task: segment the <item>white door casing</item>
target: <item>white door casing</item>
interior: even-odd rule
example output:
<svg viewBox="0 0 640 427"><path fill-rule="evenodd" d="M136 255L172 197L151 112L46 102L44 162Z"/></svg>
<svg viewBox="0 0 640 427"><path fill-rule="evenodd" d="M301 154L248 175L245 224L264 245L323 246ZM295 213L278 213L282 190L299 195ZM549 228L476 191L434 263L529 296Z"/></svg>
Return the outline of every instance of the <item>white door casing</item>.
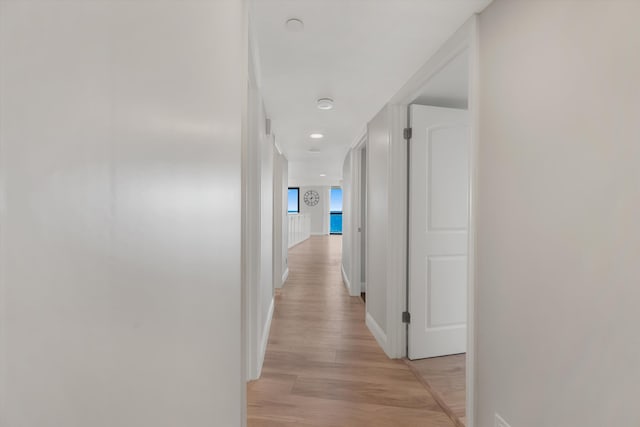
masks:
<svg viewBox="0 0 640 427"><path fill-rule="evenodd" d="M413 132L410 147L409 279L409 310L411 314L408 337L408 359L416 359L462 353L466 352L467 336L467 285L468 281L467 262L468 246L469 156L470 129L468 112L464 110L416 105L410 105L410 121Z"/></svg>

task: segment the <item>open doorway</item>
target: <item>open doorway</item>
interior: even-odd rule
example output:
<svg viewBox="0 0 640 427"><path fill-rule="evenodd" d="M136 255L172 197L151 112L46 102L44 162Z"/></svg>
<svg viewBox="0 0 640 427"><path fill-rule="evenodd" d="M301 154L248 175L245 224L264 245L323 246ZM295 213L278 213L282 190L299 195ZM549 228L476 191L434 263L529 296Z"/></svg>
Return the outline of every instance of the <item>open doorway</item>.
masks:
<svg viewBox="0 0 640 427"><path fill-rule="evenodd" d="M409 161L408 230L407 304L411 319L407 329L407 357L411 368L427 388L441 400L441 404L461 425L466 423L467 288L468 290L470 148L471 144L470 119L468 108L469 76L469 50L464 50L454 57L436 74L425 85L408 108L408 120L411 131L408 152Z"/></svg>
<svg viewBox="0 0 640 427"><path fill-rule="evenodd" d="M359 282L360 280L361 297L366 304L366 294L367 290L366 281L366 217L367 191L367 182L366 178L367 174L367 157L366 142L360 152L360 172L359 193L360 197L358 201L359 205L359 224L358 228L359 238L359 258L360 264L359 269L360 273Z"/></svg>
<svg viewBox="0 0 640 427"><path fill-rule="evenodd" d="M349 218L351 230L349 234L351 244L350 249L352 264L352 281L350 294L353 296L360 296L365 303L367 290L366 279L366 262L367 240L366 224L367 202L367 138L365 134L354 147L350 159L351 174L350 201L350 212L346 212Z"/></svg>

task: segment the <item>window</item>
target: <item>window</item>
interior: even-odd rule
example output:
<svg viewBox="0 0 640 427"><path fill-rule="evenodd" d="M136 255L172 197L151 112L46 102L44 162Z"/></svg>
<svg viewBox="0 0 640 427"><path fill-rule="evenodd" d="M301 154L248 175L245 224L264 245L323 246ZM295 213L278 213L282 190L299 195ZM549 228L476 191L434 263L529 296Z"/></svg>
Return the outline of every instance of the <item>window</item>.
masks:
<svg viewBox="0 0 640 427"><path fill-rule="evenodd" d="M330 234L342 234L342 219L343 211L342 188L338 187L332 187L330 195Z"/></svg>
<svg viewBox="0 0 640 427"><path fill-rule="evenodd" d="M297 187L289 187L288 190L288 213L299 213L299 188Z"/></svg>

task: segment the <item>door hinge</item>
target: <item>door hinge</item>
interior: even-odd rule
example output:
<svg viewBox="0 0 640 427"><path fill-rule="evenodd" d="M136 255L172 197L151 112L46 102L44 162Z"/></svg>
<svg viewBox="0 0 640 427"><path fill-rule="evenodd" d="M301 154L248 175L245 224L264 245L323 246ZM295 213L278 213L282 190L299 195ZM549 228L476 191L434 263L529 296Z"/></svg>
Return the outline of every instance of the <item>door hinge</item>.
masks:
<svg viewBox="0 0 640 427"><path fill-rule="evenodd" d="M405 140L410 140L412 137L412 128L404 128L403 135Z"/></svg>
<svg viewBox="0 0 640 427"><path fill-rule="evenodd" d="M409 324L411 320L410 312L406 311L402 313L402 323L406 323Z"/></svg>

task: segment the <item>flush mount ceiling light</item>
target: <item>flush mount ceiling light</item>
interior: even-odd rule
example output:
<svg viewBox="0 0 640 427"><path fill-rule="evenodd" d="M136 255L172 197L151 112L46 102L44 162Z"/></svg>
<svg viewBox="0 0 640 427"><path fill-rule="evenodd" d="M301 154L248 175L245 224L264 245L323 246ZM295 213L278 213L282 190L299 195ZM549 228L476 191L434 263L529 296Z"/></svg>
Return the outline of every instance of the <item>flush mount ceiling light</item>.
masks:
<svg viewBox="0 0 640 427"><path fill-rule="evenodd" d="M286 21L285 24L286 29L291 32L302 32L304 29L304 24L302 20L298 18L291 18Z"/></svg>
<svg viewBox="0 0 640 427"><path fill-rule="evenodd" d="M324 138L324 135L320 133L312 133L311 135L310 133L310 138L313 139L320 139Z"/></svg>
<svg viewBox="0 0 640 427"><path fill-rule="evenodd" d="M320 177L326 177L326 174L320 174Z"/></svg>
<svg viewBox="0 0 640 427"><path fill-rule="evenodd" d="M321 98L317 100L317 108L323 110L329 110L333 109L334 105L334 103L333 99L329 98Z"/></svg>

